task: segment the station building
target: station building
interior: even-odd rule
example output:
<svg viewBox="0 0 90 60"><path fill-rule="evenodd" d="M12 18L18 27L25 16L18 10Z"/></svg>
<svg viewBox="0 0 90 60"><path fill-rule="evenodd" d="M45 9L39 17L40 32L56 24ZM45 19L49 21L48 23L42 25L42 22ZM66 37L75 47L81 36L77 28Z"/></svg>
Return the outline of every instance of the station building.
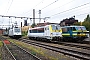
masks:
<svg viewBox="0 0 90 60"><path fill-rule="evenodd" d="M73 25L73 24L78 22L79 21L74 18L73 17L64 19L60 22L60 26L68 26Z"/></svg>

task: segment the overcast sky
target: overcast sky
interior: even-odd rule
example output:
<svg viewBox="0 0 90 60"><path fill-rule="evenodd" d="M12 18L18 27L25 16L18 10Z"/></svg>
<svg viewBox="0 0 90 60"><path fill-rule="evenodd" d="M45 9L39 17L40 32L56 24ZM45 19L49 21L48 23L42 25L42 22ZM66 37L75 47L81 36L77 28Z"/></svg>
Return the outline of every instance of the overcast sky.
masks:
<svg viewBox="0 0 90 60"><path fill-rule="evenodd" d="M42 18L47 17L51 17L48 19L46 19L46 22L49 22L58 23L62 20L66 18L69 18L75 15L75 18L79 20L80 21L84 21L85 17L86 19L87 14L90 14L90 0L0 0L0 15L11 16L24 17L28 17L32 18L33 16L33 9L35 9L35 17L38 18L39 18L39 13L38 15L40 9L41 11L41 16ZM10 22L14 22L17 21L19 25L22 20L22 23L24 19L12 18L0 17L0 24L6 25L4 24L9 24L9 20L11 25L12 23ZM35 22L38 23L39 21L40 20L38 19L37 18ZM31 22L29 18L28 21L29 24ZM41 22L43 22L43 20L40 21Z"/></svg>

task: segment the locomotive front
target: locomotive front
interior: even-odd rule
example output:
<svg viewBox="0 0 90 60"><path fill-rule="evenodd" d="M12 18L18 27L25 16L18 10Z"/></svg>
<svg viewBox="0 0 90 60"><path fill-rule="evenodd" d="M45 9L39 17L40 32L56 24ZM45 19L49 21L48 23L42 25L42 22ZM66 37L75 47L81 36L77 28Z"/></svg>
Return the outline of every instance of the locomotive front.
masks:
<svg viewBox="0 0 90 60"><path fill-rule="evenodd" d="M62 30L60 26L61 25L56 24L55 25L51 25L49 26L50 30L50 34L52 42L53 41L60 41L62 38Z"/></svg>

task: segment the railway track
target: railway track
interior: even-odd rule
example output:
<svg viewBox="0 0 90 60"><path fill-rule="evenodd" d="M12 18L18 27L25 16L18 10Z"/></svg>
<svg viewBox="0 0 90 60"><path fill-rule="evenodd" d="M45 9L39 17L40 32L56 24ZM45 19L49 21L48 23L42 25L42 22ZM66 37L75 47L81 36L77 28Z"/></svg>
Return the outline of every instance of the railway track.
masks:
<svg viewBox="0 0 90 60"><path fill-rule="evenodd" d="M24 49L19 46L18 46L15 44L10 42L10 44L6 44L8 43L3 40L3 43L4 47L3 48L5 49L2 49L6 51L3 53L8 53L7 56L8 55L6 59L6 55L4 55L3 56L2 60L41 60L41 59L33 55ZM4 38L3 37L3 39L4 39Z"/></svg>
<svg viewBox="0 0 90 60"><path fill-rule="evenodd" d="M77 43L71 43L67 42L69 43L65 42L59 42L58 44L66 46L69 46L79 48L83 49L90 50L90 45Z"/></svg>
<svg viewBox="0 0 90 60"><path fill-rule="evenodd" d="M90 50L86 49L88 48L83 49L74 48L70 47L70 44L66 44L68 45L67 46L69 45L69 47L64 46L62 45L61 47L60 45L56 46L55 45L57 44L54 45L50 43L49 44L47 43L43 43L39 42L35 41L37 42L31 40L23 39L19 39L19 41L22 41L29 44L37 46L48 49L54 51L65 54L66 55L72 56L79 59L90 60ZM63 43L64 44L65 46L65 43ZM74 44L73 46L75 46ZM80 46L78 47L80 48ZM73 45L71 45L71 46L72 46Z"/></svg>
<svg viewBox="0 0 90 60"><path fill-rule="evenodd" d="M55 44L67 46L74 47L82 49L90 50L90 45L88 44L77 43L69 42L50 42ZM22 40L22 38L20 39L18 40ZM26 40L26 38L23 38L24 39ZM42 41L41 43L43 43ZM28 40L28 39L27 38L27 40ZM35 41L35 40L34 39L34 41ZM38 40L38 42L39 42L39 41Z"/></svg>

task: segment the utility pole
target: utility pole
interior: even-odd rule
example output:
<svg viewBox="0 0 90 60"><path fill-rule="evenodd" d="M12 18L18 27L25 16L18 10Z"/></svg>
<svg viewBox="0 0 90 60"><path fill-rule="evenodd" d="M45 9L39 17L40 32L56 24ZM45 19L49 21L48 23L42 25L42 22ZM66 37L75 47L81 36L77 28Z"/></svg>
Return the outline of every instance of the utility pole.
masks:
<svg viewBox="0 0 90 60"><path fill-rule="evenodd" d="M41 10L39 10L39 24L41 20Z"/></svg>
<svg viewBox="0 0 90 60"><path fill-rule="evenodd" d="M35 9L33 9L33 24L35 24Z"/></svg>

